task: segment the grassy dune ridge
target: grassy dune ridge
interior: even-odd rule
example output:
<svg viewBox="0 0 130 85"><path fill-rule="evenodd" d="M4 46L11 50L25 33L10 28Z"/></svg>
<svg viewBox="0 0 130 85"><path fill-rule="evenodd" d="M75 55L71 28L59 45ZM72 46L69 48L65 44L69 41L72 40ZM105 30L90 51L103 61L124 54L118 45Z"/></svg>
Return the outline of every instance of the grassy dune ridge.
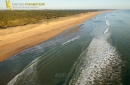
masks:
<svg viewBox="0 0 130 85"><path fill-rule="evenodd" d="M4 10L2 11L1 9L0 14L0 29L1 29L9 27L19 26L29 24L35 23L41 20L56 18L61 17L71 16L71 15L83 13L97 11L99 10L16 10L10 11Z"/></svg>

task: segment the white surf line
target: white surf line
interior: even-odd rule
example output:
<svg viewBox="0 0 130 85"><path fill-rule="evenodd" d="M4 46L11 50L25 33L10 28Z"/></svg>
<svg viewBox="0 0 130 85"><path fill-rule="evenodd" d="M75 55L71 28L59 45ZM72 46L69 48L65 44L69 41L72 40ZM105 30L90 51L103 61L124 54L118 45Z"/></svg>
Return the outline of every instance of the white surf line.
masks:
<svg viewBox="0 0 130 85"><path fill-rule="evenodd" d="M110 24L108 20L105 20L107 25L110 26Z"/></svg>
<svg viewBox="0 0 130 85"><path fill-rule="evenodd" d="M109 31L109 26L104 32L104 34L108 33Z"/></svg>
<svg viewBox="0 0 130 85"><path fill-rule="evenodd" d="M104 34L108 33L110 28L110 24L108 20L105 20L108 27L104 32Z"/></svg>
<svg viewBox="0 0 130 85"><path fill-rule="evenodd" d="M27 75L30 75L31 73L33 73L32 77L30 79L27 80L27 79L25 79L25 81L22 81L22 83L25 82L27 83L27 82L35 83L35 81L32 81L38 79L36 78L37 76L36 76L36 66L40 57L35 59L36 59L31 62L28 66L25 67L25 68L23 69L23 71L20 72L19 74L16 75L10 82L9 81L7 85L14 85L20 82L19 81L20 81L20 79L22 79L22 78L26 78ZM26 82L26 81L28 81Z"/></svg>
<svg viewBox="0 0 130 85"><path fill-rule="evenodd" d="M122 61L121 61L120 57L117 52L115 48L114 47L110 47L112 46L107 42L105 38L101 37L99 38L94 38L90 44L88 48L88 50L84 57L81 60L81 64L82 62L81 66L78 67L80 68L77 68L78 71L71 80L72 81L68 84L71 85L97 85L97 84L99 85L114 84L114 82L120 83L118 82L120 82L121 66L122 65L120 65ZM107 83L104 83L105 82Z"/></svg>
<svg viewBox="0 0 130 85"><path fill-rule="evenodd" d="M64 45L70 42L80 38L79 35L69 40L62 44L63 45Z"/></svg>
<svg viewBox="0 0 130 85"><path fill-rule="evenodd" d="M25 67L21 72L14 77L10 82L9 81L7 85L19 85L17 83L19 83L21 79L22 80L22 83L26 82L26 85L30 85L30 83L33 83L33 85L38 85L37 81L38 82L38 78L37 78L37 70L36 70L36 66L38 62L41 60L41 58L43 55L40 56L38 58L35 59ZM30 77L28 79L25 78L29 75ZM47 58L48 56L46 56L44 58L42 58L43 59ZM24 79L25 81L23 81ZM28 82L29 84L27 84ZM51 49L54 50L54 49ZM46 53L44 54L45 55ZM31 74L32 74L32 75ZM30 75L31 75L31 76ZM36 83L35 82L36 82ZM35 83L35 84L34 83ZM24 85L24 84L23 84ZM31 85L32 85L32 84Z"/></svg>

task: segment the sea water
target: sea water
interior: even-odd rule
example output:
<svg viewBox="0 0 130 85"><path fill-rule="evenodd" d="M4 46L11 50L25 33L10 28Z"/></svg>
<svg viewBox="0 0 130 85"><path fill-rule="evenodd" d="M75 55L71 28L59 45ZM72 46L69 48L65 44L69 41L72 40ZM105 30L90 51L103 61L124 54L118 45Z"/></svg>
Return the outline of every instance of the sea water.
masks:
<svg viewBox="0 0 130 85"><path fill-rule="evenodd" d="M130 11L128 10L115 10L117 11L112 11L107 13L103 13L98 15L92 19L88 20L81 24L73 27L67 30L54 38L51 39L38 45L25 50L21 52L16 54L10 58L0 64L0 80L1 78L0 84L5 85L60 85L113 85L129 85L130 83L129 81L130 77L130 57L129 59L130 52L129 47L130 49L130 29L129 31L130 23Z"/></svg>

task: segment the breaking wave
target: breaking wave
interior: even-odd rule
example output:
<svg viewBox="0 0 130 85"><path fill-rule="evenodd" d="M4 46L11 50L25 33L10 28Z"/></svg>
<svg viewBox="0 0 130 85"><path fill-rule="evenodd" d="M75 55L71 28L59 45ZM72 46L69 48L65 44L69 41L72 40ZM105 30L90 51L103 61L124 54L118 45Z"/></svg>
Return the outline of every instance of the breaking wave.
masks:
<svg viewBox="0 0 130 85"><path fill-rule="evenodd" d="M72 79L70 80L69 85L121 85L121 73L122 59L121 61L120 56L114 47L110 45L107 41L107 39L110 35L110 32L109 35L104 36L104 35L96 37L94 37L89 46L81 55L80 60L76 62L79 62L77 66L76 65L76 70ZM109 31L110 25L109 21L105 20L108 27L104 32L104 34L108 33Z"/></svg>
<svg viewBox="0 0 130 85"><path fill-rule="evenodd" d="M94 38L88 48L86 53L83 55L80 63L77 67L77 72L76 70L75 74L70 83L70 85L72 84L73 85L95 85L99 84L100 85L113 84L117 85L118 83L118 85L121 83L118 81L122 80L120 78L121 69L121 65L120 65L122 61L121 62L120 57L115 48L110 45L106 40L106 39L102 37L100 38Z"/></svg>
<svg viewBox="0 0 130 85"><path fill-rule="evenodd" d="M99 24L97 22L95 28L90 34L93 38L87 49L83 51L79 58L80 58L76 63L76 71L75 71L73 76L71 80L70 78L69 85L121 85L120 80L121 82L121 73L122 61L120 58L120 56L114 47L110 45L107 41L107 39L109 36L109 34L105 36L103 36L107 33L109 33L110 28L110 24L108 20L105 20L108 27L104 32L104 35L96 37L96 35L94 35L94 31L99 27ZM36 66L40 59L39 59L40 57L33 61L20 73L13 78L7 85L39 85L39 82L37 77L37 73ZM62 45L64 45L73 41L80 38L79 35L63 43ZM105 18L106 19L107 19L106 15ZM22 84L21 82L22 80Z"/></svg>
<svg viewBox="0 0 130 85"><path fill-rule="evenodd" d="M106 23L108 27L105 31L104 34L108 33L110 28L110 24L108 20L106 20Z"/></svg>
<svg viewBox="0 0 130 85"><path fill-rule="evenodd" d="M37 74L36 67L37 63L39 58L36 59L29 64L25 69L13 78L7 85L37 85L38 83L37 77L36 72Z"/></svg>

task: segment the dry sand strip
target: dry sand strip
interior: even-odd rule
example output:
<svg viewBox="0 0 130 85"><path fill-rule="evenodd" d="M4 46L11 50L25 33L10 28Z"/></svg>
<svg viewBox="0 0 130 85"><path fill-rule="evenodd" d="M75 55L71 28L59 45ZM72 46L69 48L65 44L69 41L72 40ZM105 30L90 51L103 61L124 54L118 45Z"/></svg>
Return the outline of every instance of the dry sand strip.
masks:
<svg viewBox="0 0 130 85"><path fill-rule="evenodd" d="M0 30L0 61L1 62L5 60L16 53L17 53L28 48L32 46L34 46L57 35L71 27L76 25L79 24L83 23L84 21L92 18L98 14L103 12L107 12L105 11L102 11L98 12L92 12L81 14L76 15L68 17L65 17L49 21L50 22L44 22L36 24L31 24L23 26L19 26L11 28L3 29L5 30Z"/></svg>

